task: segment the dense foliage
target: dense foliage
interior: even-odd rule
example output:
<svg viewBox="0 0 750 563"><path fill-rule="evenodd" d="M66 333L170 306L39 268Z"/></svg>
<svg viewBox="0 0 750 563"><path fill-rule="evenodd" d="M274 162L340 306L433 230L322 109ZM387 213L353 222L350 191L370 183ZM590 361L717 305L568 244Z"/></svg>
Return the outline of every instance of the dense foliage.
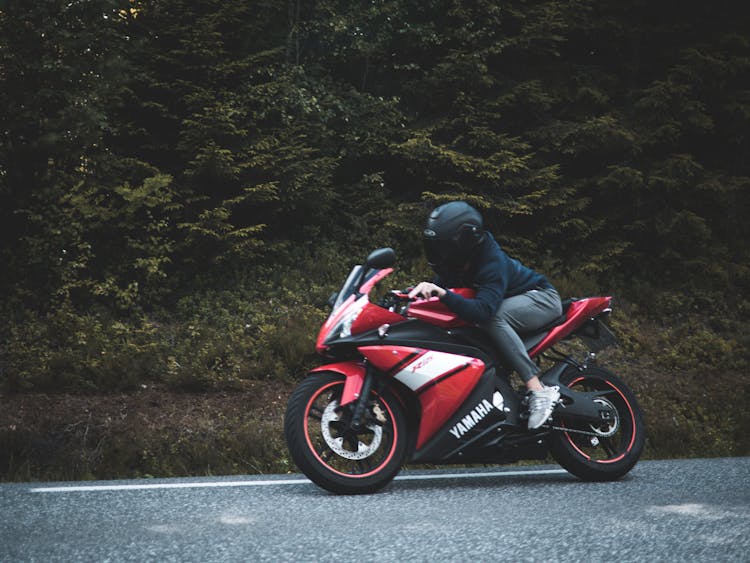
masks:
<svg viewBox="0 0 750 563"><path fill-rule="evenodd" d="M564 292L608 291L628 302L634 316L671 326L654 338L663 365L682 370L699 365L746 371L749 260L750 26L732 3L589 0L287 0L35 0L6 0L0 9L0 265L0 387L6 391L130 389L149 381L202 388L238 385L244 380L293 374L309 359L312 333L324 314L323 302L346 269L376 245L395 246L405 281L424 273L418 231L434 203L461 197L482 209L489 225L510 252L547 273ZM623 326L631 351L645 344L637 326Z"/></svg>

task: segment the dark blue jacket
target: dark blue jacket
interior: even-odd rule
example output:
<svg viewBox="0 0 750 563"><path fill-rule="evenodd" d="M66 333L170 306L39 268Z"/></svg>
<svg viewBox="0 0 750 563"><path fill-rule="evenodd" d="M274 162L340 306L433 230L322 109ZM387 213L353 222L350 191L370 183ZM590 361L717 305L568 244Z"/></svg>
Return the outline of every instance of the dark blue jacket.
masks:
<svg viewBox="0 0 750 563"><path fill-rule="evenodd" d="M484 240L476 250L466 271L450 273L441 272L435 280L436 284L444 288L470 287L476 290L475 299L467 299L451 291L447 292L442 301L461 318L472 323L482 324L490 320L497 312L505 298L515 296L537 288L548 288L552 287L548 280L542 275L529 268L522 265L519 261L508 256L490 234L486 233Z"/></svg>

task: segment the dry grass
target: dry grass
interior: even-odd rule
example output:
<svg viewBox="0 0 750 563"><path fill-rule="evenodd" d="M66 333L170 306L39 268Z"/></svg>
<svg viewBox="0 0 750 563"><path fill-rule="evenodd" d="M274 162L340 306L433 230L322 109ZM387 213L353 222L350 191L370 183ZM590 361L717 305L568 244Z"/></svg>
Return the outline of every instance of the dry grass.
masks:
<svg viewBox="0 0 750 563"><path fill-rule="evenodd" d="M31 394L0 397L0 480L65 480L221 474L284 472L290 469L281 429L286 398L289 394L290 384L255 382L242 392L194 394L149 390L131 394L80 396Z"/></svg>

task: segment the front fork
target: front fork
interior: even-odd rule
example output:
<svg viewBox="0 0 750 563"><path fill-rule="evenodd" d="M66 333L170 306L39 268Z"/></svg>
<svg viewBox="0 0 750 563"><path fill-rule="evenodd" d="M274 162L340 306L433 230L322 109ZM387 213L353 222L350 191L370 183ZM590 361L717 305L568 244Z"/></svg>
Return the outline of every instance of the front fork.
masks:
<svg viewBox="0 0 750 563"><path fill-rule="evenodd" d="M361 428L362 417L366 409L370 394L373 388L375 380L375 375L374 370L369 363L365 363L365 376L359 391L359 395L354 404L354 408L350 424L351 430L359 431Z"/></svg>
<svg viewBox="0 0 750 563"><path fill-rule="evenodd" d="M312 372L321 372L325 371L338 373L346 377L340 403L341 408L353 403L353 412L350 426L354 430L360 430L362 423L362 418L366 410L370 394L374 386L376 377L374 368L368 362L342 362L326 365L312 370Z"/></svg>

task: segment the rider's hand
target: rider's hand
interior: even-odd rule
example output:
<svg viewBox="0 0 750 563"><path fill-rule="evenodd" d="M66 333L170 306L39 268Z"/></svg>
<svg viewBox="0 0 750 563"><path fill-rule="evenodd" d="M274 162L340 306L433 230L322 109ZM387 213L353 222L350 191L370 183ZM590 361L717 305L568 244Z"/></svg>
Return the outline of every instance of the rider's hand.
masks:
<svg viewBox="0 0 750 563"><path fill-rule="evenodd" d="M409 292L409 298L412 299L419 296L425 299L435 296L441 298L446 295L446 290L443 288L431 282L422 282Z"/></svg>

